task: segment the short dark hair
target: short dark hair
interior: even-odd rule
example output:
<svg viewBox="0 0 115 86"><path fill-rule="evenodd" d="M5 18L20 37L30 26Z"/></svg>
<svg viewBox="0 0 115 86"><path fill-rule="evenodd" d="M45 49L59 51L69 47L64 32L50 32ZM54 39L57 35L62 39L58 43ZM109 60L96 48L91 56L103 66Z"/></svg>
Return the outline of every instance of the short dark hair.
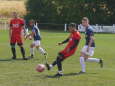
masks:
<svg viewBox="0 0 115 86"><path fill-rule="evenodd" d="M78 30L78 25L75 23L71 23L67 26L69 27L76 28L74 29Z"/></svg>
<svg viewBox="0 0 115 86"><path fill-rule="evenodd" d="M75 27L76 29L76 24L75 23L71 23L67 26L70 27Z"/></svg>
<svg viewBox="0 0 115 86"><path fill-rule="evenodd" d="M34 19L30 19L29 21L35 23L35 20Z"/></svg>

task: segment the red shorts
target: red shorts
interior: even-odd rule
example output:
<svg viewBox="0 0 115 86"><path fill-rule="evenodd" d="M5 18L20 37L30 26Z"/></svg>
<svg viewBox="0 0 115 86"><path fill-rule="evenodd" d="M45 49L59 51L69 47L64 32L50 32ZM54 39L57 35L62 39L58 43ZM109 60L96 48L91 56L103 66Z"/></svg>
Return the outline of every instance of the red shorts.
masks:
<svg viewBox="0 0 115 86"><path fill-rule="evenodd" d="M18 43L16 44L23 44L23 42L21 36L17 36L13 37L12 35L10 42L10 43L14 44Z"/></svg>
<svg viewBox="0 0 115 86"><path fill-rule="evenodd" d="M67 53L67 48L58 53L62 55L63 59L65 59L73 55L77 49L78 48L75 48L71 50L68 52Z"/></svg>

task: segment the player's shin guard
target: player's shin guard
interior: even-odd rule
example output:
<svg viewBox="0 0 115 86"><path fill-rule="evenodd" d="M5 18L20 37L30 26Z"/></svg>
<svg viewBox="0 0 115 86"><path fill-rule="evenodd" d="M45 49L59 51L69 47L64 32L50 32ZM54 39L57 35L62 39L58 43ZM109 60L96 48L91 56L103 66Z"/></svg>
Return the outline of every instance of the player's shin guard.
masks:
<svg viewBox="0 0 115 86"><path fill-rule="evenodd" d="M86 66L85 63L84 57L80 57L80 63L82 68L82 72L86 72L85 67Z"/></svg>
<svg viewBox="0 0 115 86"><path fill-rule="evenodd" d="M59 62L57 63L58 69L58 71L62 71L62 66L61 62Z"/></svg>
<svg viewBox="0 0 115 86"><path fill-rule="evenodd" d="M13 55L13 59L17 58L16 57L16 49L15 48L11 48L12 53Z"/></svg>
<svg viewBox="0 0 115 86"><path fill-rule="evenodd" d="M39 50L42 55L45 55L46 53L46 51L41 47L39 47Z"/></svg>
<svg viewBox="0 0 115 86"><path fill-rule="evenodd" d="M59 59L59 56L57 56L57 58L52 64L52 66L55 66L57 63Z"/></svg>
<svg viewBox="0 0 115 86"><path fill-rule="evenodd" d="M56 65L58 66L58 70L61 71L62 71L62 63L60 63L64 60L59 58L61 57L57 56L57 58L50 66L52 67Z"/></svg>
<svg viewBox="0 0 115 86"><path fill-rule="evenodd" d="M99 63L100 61L100 59L94 58L89 58L85 61L91 62L95 62Z"/></svg>
<svg viewBox="0 0 115 86"><path fill-rule="evenodd" d="M21 53L23 57L24 59L25 57L25 51L23 47L20 47Z"/></svg>
<svg viewBox="0 0 115 86"><path fill-rule="evenodd" d="M54 61L52 64L52 66L55 66L57 63L57 61Z"/></svg>
<svg viewBox="0 0 115 86"><path fill-rule="evenodd" d="M57 58L57 60L58 72L62 72L62 62L63 60L59 58Z"/></svg>

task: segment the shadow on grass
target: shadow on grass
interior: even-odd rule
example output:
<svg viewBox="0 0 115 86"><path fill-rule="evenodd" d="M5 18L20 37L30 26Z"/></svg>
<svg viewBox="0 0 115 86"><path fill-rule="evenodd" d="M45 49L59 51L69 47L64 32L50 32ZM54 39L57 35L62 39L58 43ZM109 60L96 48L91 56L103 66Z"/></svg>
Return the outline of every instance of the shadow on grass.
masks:
<svg viewBox="0 0 115 86"><path fill-rule="evenodd" d="M82 74L78 73L67 73L69 74L65 74L62 76L54 76L56 75L52 76L47 75L46 77L49 78L57 78L69 76L74 76L85 75L94 74L98 74L96 73L86 73Z"/></svg>
<svg viewBox="0 0 115 86"><path fill-rule="evenodd" d="M0 61L12 61L12 59L0 59Z"/></svg>
<svg viewBox="0 0 115 86"><path fill-rule="evenodd" d="M76 76L78 74L76 73L67 73L69 74L65 74L62 76L54 76L56 75L50 76L48 75L45 77L50 78L57 78L65 76Z"/></svg>
<svg viewBox="0 0 115 86"><path fill-rule="evenodd" d="M13 58L7 59L8 58L4 59L0 59L0 61L4 61L2 62L7 61L22 61L23 59L24 58L20 58L12 59ZM24 61L26 61L25 59ZM28 60L29 60L29 59L28 58Z"/></svg>

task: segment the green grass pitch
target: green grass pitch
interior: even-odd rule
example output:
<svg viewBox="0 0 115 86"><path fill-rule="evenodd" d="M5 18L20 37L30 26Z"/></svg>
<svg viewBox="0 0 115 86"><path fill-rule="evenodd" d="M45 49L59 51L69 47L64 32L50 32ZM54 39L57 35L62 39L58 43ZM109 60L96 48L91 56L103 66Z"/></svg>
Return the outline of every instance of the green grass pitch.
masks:
<svg viewBox="0 0 115 86"><path fill-rule="evenodd" d="M45 70L44 72L40 73L36 72L35 69L36 65L42 63L44 63L44 58L36 49L35 54L35 58L27 61L21 60L11 60L11 54L9 42L8 31L6 30L0 30L0 86L115 86L115 34L97 34L95 35L96 39L96 46L94 58L95 57L104 59L104 68L101 69L98 63L86 63L87 65L87 73L82 75L73 75L78 72L79 72L81 68L79 62L80 51L83 46L85 41L83 40L80 41L79 47L76 53L68 59L63 62L63 67L65 76L64 76L60 78L50 78L47 76L53 76L57 71L57 67L53 67L55 68L51 71L49 71ZM42 46L47 50L48 54L48 62L50 63L55 60L55 59L57 55L58 51L62 50L65 46L56 46L57 43L63 40L69 35L68 33L44 30L41 31L42 37ZM30 40L26 40L24 44L24 45L26 51L26 55L29 56L29 46L31 42ZM18 45L16 48L17 50L17 58L21 58L21 54L20 53ZM83 33L82 36L83 38Z"/></svg>

